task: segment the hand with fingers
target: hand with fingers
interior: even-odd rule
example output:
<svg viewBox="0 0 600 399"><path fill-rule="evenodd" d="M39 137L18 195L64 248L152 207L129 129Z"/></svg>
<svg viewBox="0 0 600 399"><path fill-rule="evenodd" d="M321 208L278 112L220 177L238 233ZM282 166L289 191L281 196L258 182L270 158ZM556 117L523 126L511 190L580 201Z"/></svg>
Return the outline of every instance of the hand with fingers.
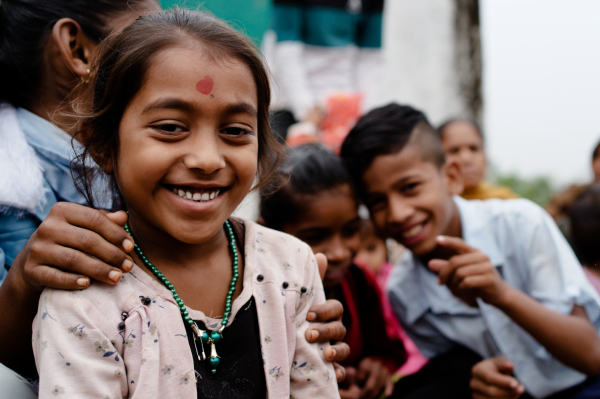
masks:
<svg viewBox="0 0 600 399"><path fill-rule="evenodd" d="M122 211L114 213L93 209L73 203L60 202L53 206L48 215L31 237L13 265L20 272L22 281L33 291L41 291L46 287L61 289L82 289L90 286L90 278L110 284L119 283L122 273L130 271L133 266L132 258L127 254L134 249L133 238L122 229L127 220L127 214Z"/></svg>
<svg viewBox="0 0 600 399"><path fill-rule="evenodd" d="M339 393L341 399L361 399L361 389L357 383L356 378L357 374L357 370L353 367L348 367L346 370L346 377L344 381L339 384Z"/></svg>
<svg viewBox="0 0 600 399"><path fill-rule="evenodd" d="M342 382L346 377L346 370L336 362L344 361L350 354L350 349L347 343L341 342L344 338L346 333L346 329L341 321L343 313L343 306L338 300L327 300L324 304L316 305L310 308L307 317L308 321L324 322L325 324L309 328L305 332L306 339L310 342L328 342L333 341L331 346L325 348L323 352L324 358L335 363L334 364L337 382ZM323 279L327 265L327 258L322 254L319 253L315 255L319 268L321 279Z"/></svg>
<svg viewBox="0 0 600 399"><path fill-rule="evenodd" d="M40 293L46 287L61 289L83 289L89 286L91 282L90 278L112 284L118 283L123 273L130 271L133 266L132 258L128 254L134 247L133 240L122 227L128 219L125 212L112 213L92 209L78 204L60 202L54 205L46 218L31 236L24 248L15 259L0 289L0 302L6 306L0 306L0 341L11 343L0 347L0 362L26 376L35 376L35 366L31 344L31 331L32 321L37 311Z"/></svg>
<svg viewBox="0 0 600 399"><path fill-rule="evenodd" d="M361 360L358 366L356 377L356 381L361 388L360 393L360 399L374 399L379 397L383 392L386 397L391 395L393 393L394 385L389 371L377 358L368 357Z"/></svg>
<svg viewBox="0 0 600 399"><path fill-rule="evenodd" d="M439 259L431 259L428 264L430 269L438 274L438 283L447 285L451 292L470 306L477 307L477 298L481 298L485 302L492 305L496 305L502 302L511 288L502 278L500 274L490 261L487 255L477 249L470 246L463 240L457 237L439 236L437 240L437 244L456 253L447 260Z"/></svg>
<svg viewBox="0 0 600 399"><path fill-rule="evenodd" d="M514 369L514 364L503 356L499 356L481 361L474 366L472 370L472 377L470 383L473 399L517 399L525 392L525 388L517 379L512 376Z"/></svg>

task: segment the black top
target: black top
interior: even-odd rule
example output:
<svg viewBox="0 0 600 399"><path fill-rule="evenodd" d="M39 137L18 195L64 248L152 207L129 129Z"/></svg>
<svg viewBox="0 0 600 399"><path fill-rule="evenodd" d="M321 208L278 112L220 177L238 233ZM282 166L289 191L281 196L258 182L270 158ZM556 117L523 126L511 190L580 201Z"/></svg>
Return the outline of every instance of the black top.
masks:
<svg viewBox="0 0 600 399"><path fill-rule="evenodd" d="M261 346L257 314L254 298L253 297L239 309L232 324L224 329L222 338L216 345L216 350L220 358L220 362L216 374L212 374L209 360L199 362L193 340L194 335L189 325L185 323L189 343L194 359L194 368L197 374L197 399L259 398L263 399L267 396L266 380L261 353ZM202 321L195 321L199 328L203 330L208 330ZM205 355L210 357L210 345L204 344ZM200 343L197 342L199 352L201 353Z"/></svg>

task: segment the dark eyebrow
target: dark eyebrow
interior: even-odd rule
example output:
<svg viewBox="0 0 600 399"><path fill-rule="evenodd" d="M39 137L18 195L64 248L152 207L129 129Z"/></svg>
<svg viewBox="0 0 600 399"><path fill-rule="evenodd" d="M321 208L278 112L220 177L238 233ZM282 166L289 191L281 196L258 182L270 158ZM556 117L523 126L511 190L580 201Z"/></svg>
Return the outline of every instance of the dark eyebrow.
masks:
<svg viewBox="0 0 600 399"><path fill-rule="evenodd" d="M227 107L225 111L223 112L226 114L246 114L252 117L257 117L257 111L255 107L247 103L236 103L238 104L233 104Z"/></svg>
<svg viewBox="0 0 600 399"><path fill-rule="evenodd" d="M396 189L403 185L404 184L408 181L419 176L415 174L411 175L410 175L403 177L394 183L392 186L393 187Z"/></svg>
<svg viewBox="0 0 600 399"><path fill-rule="evenodd" d="M181 110L187 112L193 112L195 109L194 105L186 101L175 98L160 98L149 104L143 109L142 114L146 114L155 109L172 109ZM257 117L257 111L255 107L247 103L238 103L227 106L223 113L228 114L246 114L252 117Z"/></svg>
<svg viewBox="0 0 600 399"><path fill-rule="evenodd" d="M188 112L192 111L196 108L188 102L175 98L160 98L149 104L143 109L142 114L146 114L153 110L158 109L173 109L180 110Z"/></svg>

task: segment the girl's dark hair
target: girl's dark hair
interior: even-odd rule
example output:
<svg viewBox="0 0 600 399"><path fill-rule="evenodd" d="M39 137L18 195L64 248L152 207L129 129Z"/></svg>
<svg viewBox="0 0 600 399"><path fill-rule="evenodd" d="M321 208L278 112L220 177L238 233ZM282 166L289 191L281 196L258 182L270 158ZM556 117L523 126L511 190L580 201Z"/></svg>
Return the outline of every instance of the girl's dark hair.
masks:
<svg viewBox="0 0 600 399"><path fill-rule="evenodd" d="M212 57L231 57L245 64L252 73L257 88L258 112L258 187L271 183L273 174L285 155L270 129L268 117L270 98L269 77L257 50L246 37L218 19L205 13L183 9L174 9L141 17L115 36L109 38L101 47L98 60L92 71L94 77L92 98L88 101L82 100L81 104L85 112L81 113L78 133L82 134L86 148L79 158L78 167L82 169L75 174L75 180L81 192L92 207L95 201L92 186L95 170L87 167L90 155L100 166L116 165L119 148L119 125L126 107L141 87L144 77L154 58L159 52L185 42L193 41L198 42L208 50ZM116 190L114 177L110 180Z"/></svg>
<svg viewBox="0 0 600 399"><path fill-rule="evenodd" d="M600 157L600 142L598 142L598 143L594 149L592 153L592 160L593 162L596 158Z"/></svg>
<svg viewBox="0 0 600 399"><path fill-rule="evenodd" d="M391 103L391 104L375 109L360 118L354 127L347 136L341 148L341 157L346 167L353 179L357 188L362 190L362 175L370 166L377 156L393 154L402 150L414 136L422 157L426 161L431 162L440 169L445 163L445 155L438 134L428 121L424 113L410 106Z"/></svg>
<svg viewBox="0 0 600 399"><path fill-rule="evenodd" d="M70 18L77 22L85 33L90 39L99 41L105 38L109 33L106 28L106 23L111 17L128 10L135 4L143 0L2 0L0 7L0 101L5 101L17 106L25 106L32 101L40 82L43 51L53 26L59 19Z"/></svg>
<svg viewBox="0 0 600 399"><path fill-rule="evenodd" d="M600 231L600 183L595 183L585 190L573 203L570 214L572 239L574 248L581 262L587 266L600 268L600 247L599 243Z"/></svg>
<svg viewBox="0 0 600 399"><path fill-rule="evenodd" d="M318 144L305 144L287 150L288 160L278 170L276 174L276 183L277 190L273 192L272 187L265 187L261 191L260 214L267 227L282 231L284 224L293 223L300 219L304 210L304 199L300 196L307 195L314 195L336 188L347 183L352 189L352 179L344 167L340 158L331 151Z"/></svg>
<svg viewBox="0 0 600 399"><path fill-rule="evenodd" d="M483 142L484 138L483 132L479 123L473 119L469 118L452 118L447 120L443 123L437 129L439 133L441 138L443 139L443 134L445 129L451 124L457 122L463 122L472 125L482 140Z"/></svg>

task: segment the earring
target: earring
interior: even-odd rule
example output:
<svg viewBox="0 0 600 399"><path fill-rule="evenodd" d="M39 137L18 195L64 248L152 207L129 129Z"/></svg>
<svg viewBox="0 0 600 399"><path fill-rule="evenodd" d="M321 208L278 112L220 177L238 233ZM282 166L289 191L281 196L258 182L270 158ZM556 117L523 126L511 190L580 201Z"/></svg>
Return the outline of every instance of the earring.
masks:
<svg viewBox="0 0 600 399"><path fill-rule="evenodd" d="M88 68L86 69L87 75L85 77L83 76L80 78L82 83L86 84L90 81L89 80L91 74L91 70Z"/></svg>

